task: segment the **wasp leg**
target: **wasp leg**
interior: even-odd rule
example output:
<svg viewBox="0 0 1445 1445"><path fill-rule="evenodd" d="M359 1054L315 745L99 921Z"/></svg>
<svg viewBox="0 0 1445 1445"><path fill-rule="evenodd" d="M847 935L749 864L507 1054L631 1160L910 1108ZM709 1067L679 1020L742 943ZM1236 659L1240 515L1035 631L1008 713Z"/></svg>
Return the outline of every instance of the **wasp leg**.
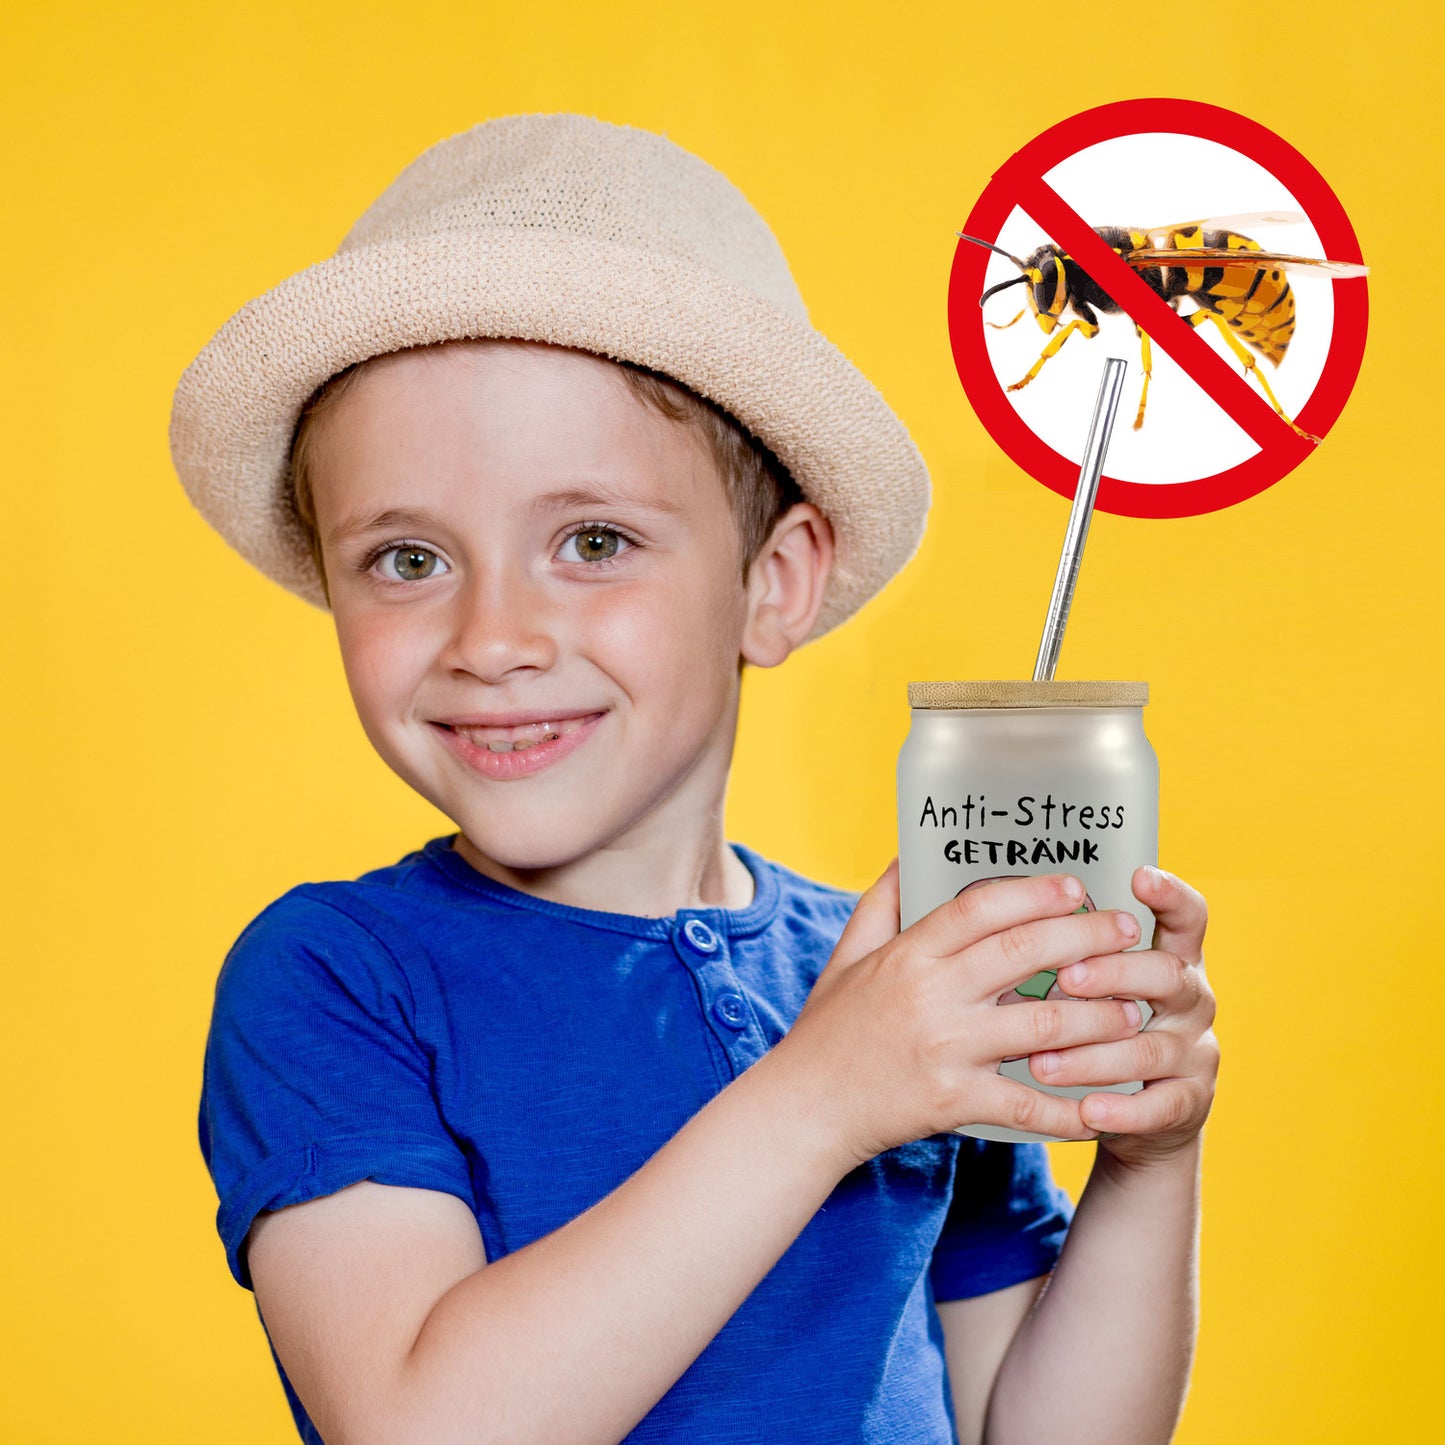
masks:
<svg viewBox="0 0 1445 1445"><path fill-rule="evenodd" d="M1246 348L1229 330L1223 318L1208 310L1198 310L1184 318L1191 326L1198 327L1208 320L1214 322L1227 344L1244 366L1247 375L1252 374L1258 382L1276 413L1299 435L1315 444L1320 443L1320 438L1304 431L1287 415L1269 387L1267 380Z"/></svg>
<svg viewBox="0 0 1445 1445"><path fill-rule="evenodd" d="M1142 428L1147 400L1147 396L1152 370L1152 355L1149 337L1136 323L1135 328L1141 344L1141 363L1143 375L1143 382L1138 410L1133 426L1135 430Z"/></svg>
<svg viewBox="0 0 1445 1445"><path fill-rule="evenodd" d="M986 321L985 324L993 329L1008 329L1018 322L1024 315L1027 308L1020 310L1010 322L1006 323L995 323Z"/></svg>
<svg viewBox="0 0 1445 1445"><path fill-rule="evenodd" d="M1047 360L1056 355L1066 340L1076 329L1081 331L1087 339L1091 339L1098 334L1099 325L1080 319L1074 319L1058 335L1049 342L1034 365L1026 375L1017 382L1005 388L1010 392L1020 390L1036 377Z"/></svg>

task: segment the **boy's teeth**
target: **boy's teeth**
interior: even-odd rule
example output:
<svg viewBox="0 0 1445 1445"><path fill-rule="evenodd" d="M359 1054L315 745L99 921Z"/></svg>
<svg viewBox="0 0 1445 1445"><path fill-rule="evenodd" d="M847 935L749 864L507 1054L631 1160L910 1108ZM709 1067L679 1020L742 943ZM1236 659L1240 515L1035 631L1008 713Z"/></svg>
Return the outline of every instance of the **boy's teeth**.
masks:
<svg viewBox="0 0 1445 1445"><path fill-rule="evenodd" d="M527 750L539 743L554 740L562 734L555 730L546 732L534 739L514 739L511 746L511 751L520 751Z"/></svg>
<svg viewBox="0 0 1445 1445"><path fill-rule="evenodd" d="M551 741L578 730L583 724L583 718L574 718L561 723L535 723L512 728L474 727L456 727L456 731L465 737L475 746L497 753L527 750L541 742Z"/></svg>

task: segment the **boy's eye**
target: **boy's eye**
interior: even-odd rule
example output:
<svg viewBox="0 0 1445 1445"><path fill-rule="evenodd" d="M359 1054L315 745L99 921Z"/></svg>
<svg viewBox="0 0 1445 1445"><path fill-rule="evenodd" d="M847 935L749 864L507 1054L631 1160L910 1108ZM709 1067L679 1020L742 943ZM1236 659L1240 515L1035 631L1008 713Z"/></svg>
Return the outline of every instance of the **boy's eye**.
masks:
<svg viewBox="0 0 1445 1445"><path fill-rule="evenodd" d="M610 560L629 544L617 531L601 527L588 527L572 534L562 544L561 553L566 559L593 562Z"/></svg>
<svg viewBox="0 0 1445 1445"><path fill-rule="evenodd" d="M441 575L449 570L446 563L431 549L419 545L406 544L387 549L377 560L383 576L402 581L420 581L434 575Z"/></svg>

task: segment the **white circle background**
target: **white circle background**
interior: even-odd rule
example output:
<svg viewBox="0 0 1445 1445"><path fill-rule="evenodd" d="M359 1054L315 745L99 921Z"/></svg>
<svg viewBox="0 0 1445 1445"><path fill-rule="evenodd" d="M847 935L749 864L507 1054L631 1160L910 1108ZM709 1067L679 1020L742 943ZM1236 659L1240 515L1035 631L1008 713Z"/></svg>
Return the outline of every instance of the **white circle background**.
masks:
<svg viewBox="0 0 1445 1445"><path fill-rule="evenodd" d="M1106 357L1123 357L1129 364L1105 468L1107 475L1135 483L1167 484L1198 480L1239 464L1259 452L1256 443L1153 340L1152 371L1144 426L1133 430L1142 382L1140 344L1127 314L1099 312L1100 332L1091 342L1077 331L1025 389L1007 395L1021 417L1039 437L1061 454L1079 463ZM1046 173L1044 178L1090 226L1153 228L1242 213L1300 211L1302 207L1280 181L1251 159L1220 143L1173 133L1142 133L1099 143L1080 151ZM1288 416L1295 418L1318 382L1329 346L1333 319L1333 283L1327 275L1292 270L1287 274L1296 299L1296 331L1279 369L1252 352ZM1049 340L1028 313L1008 330L984 328L989 354L1001 387L1024 376ZM1314 227L1306 222L1240 227L1267 250L1325 259ZM1022 258L1052 239L1024 211L1012 210L996 244ZM1005 323L1024 302L1022 286L993 297L984 311L989 321ZM1244 370L1211 323L1197 331L1242 377ZM985 285L1018 275L1010 261L991 255ZM1186 300L1179 309L1184 316L1196 308Z"/></svg>

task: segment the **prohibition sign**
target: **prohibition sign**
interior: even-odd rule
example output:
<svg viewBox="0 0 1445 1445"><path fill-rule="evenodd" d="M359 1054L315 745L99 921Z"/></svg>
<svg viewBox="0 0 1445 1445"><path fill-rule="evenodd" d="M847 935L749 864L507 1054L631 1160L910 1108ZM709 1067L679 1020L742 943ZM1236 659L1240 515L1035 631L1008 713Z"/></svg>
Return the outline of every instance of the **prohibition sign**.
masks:
<svg viewBox="0 0 1445 1445"><path fill-rule="evenodd" d="M1236 363L1217 352L1105 244L1044 177L1053 168L1088 146L1142 133L1165 132L1201 138L1234 149L1271 173L1297 198L1332 261L1362 262L1358 241L1341 204L1315 168L1281 137L1242 115L1200 101L1156 98L1117 102L1080 113L1044 131L998 168L961 230L994 241L1015 206L1025 211L1060 249L1072 255L1134 322L1246 432L1260 449L1235 466L1196 480L1156 485L1103 476L1095 508L1134 517L1179 517L1203 514L1241 502L1276 483L1316 449L1277 414ZM1017 412L994 377L978 305L991 252L960 239L949 278L948 320L955 365L968 399L994 439L1017 465L1061 496L1073 497L1079 466L1042 440ZM1369 311L1365 279L1333 283L1334 322L1320 379L1294 420L1305 431L1323 439L1340 414L1357 377L1363 354ZM1158 224L1195 218L1100 217L1095 224Z"/></svg>

